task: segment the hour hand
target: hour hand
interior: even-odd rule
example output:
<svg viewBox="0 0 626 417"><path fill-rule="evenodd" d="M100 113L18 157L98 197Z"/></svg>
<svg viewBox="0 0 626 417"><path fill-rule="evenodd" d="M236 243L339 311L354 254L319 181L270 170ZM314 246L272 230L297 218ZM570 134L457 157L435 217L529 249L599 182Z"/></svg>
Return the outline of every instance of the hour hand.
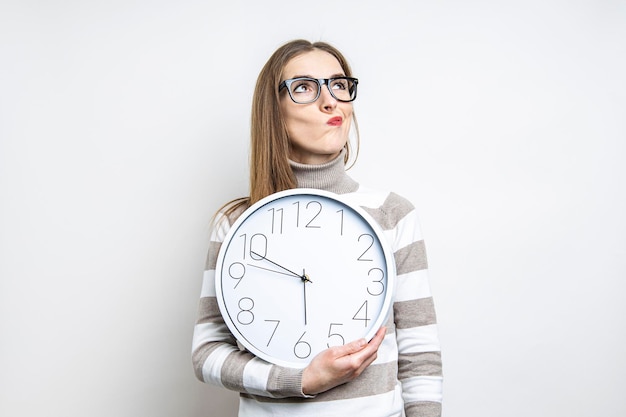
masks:
<svg viewBox="0 0 626 417"><path fill-rule="evenodd" d="M264 260L278 267L286 272L282 272L282 273L286 275L290 275L298 278L304 281L312 282L307 275L303 273L302 275L298 274L287 268L269 259L268 258L253 251L251 251L251 254L259 258L258 260ZM250 264L248 265L267 270L272 272L281 273L281 272L277 271Z"/></svg>

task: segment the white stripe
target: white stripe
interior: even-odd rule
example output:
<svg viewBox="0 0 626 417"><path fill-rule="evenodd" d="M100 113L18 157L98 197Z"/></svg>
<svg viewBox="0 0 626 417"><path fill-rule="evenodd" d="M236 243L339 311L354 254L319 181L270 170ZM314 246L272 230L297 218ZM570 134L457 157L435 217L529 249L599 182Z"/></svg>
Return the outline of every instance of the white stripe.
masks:
<svg viewBox="0 0 626 417"><path fill-rule="evenodd" d="M382 206L389 194L389 192L382 191L376 190L369 188L364 187L360 187L357 191L353 193L343 194L341 197L350 203L355 205L362 206L370 208L378 208Z"/></svg>
<svg viewBox="0 0 626 417"><path fill-rule="evenodd" d="M396 239L397 229L393 228L388 230L383 230L383 234L388 243L391 247L394 252L398 250L398 248L396 245Z"/></svg>
<svg viewBox="0 0 626 417"><path fill-rule="evenodd" d="M419 213L414 207L410 212L408 212L404 218L400 220L398 227L407 228L407 230L411 230L414 234L413 236L414 240L422 240L423 238L421 227L421 223Z"/></svg>
<svg viewBox="0 0 626 417"><path fill-rule="evenodd" d="M431 293L428 270L424 269L423 270L415 271L397 276L396 291L394 295L394 301L404 301L422 298L426 298L431 297L432 293Z"/></svg>
<svg viewBox="0 0 626 417"><path fill-rule="evenodd" d="M395 334L391 333L386 335L378 351L377 359L372 364L379 364L393 362L398 362L398 351L395 336Z"/></svg>
<svg viewBox="0 0 626 417"><path fill-rule="evenodd" d="M391 244L394 251L404 248L418 241L423 240L418 216L416 211L414 208L402 218L398 222L394 228L383 231L386 238Z"/></svg>
<svg viewBox="0 0 626 417"><path fill-rule="evenodd" d="M203 275L203 279L201 293L201 297L216 297L215 282L215 270L205 270Z"/></svg>
<svg viewBox="0 0 626 417"><path fill-rule="evenodd" d="M309 417L338 416L379 417L400 417L404 415L402 395L399 383L394 390L383 394L364 397L326 402L286 403L275 403L257 402L252 399L240 398L239 417L264 417L287 416Z"/></svg>
<svg viewBox="0 0 626 417"><path fill-rule="evenodd" d="M424 401L442 402L442 393L443 381L442 377L436 377L420 376L401 381L404 389L403 398L406 403Z"/></svg>
<svg viewBox="0 0 626 417"><path fill-rule="evenodd" d="M423 240L418 216L416 210L412 210L403 218L399 221L394 230L404 232L396 236L396 240L394 243L395 247L399 249L418 241Z"/></svg>
<svg viewBox="0 0 626 417"><path fill-rule="evenodd" d="M437 324L417 327L406 329L396 329L399 351L402 353L415 353L436 351L440 351L440 347L437 330Z"/></svg>
<svg viewBox="0 0 626 417"><path fill-rule="evenodd" d="M226 341L231 340L231 336L225 324L221 323L208 323L195 324L194 329L192 343L192 352L202 345L206 343L218 341Z"/></svg>
<svg viewBox="0 0 626 417"><path fill-rule="evenodd" d="M237 350L234 346L224 344L216 348L207 358L202 367L203 382L219 385L217 386L223 386L221 379L221 370L223 365L230 353Z"/></svg>
<svg viewBox="0 0 626 417"><path fill-rule="evenodd" d="M269 396L267 389L267 382L269 379L269 375L272 368L272 365L260 359L255 357L246 364L243 374L243 384L247 392L251 394L265 396Z"/></svg>

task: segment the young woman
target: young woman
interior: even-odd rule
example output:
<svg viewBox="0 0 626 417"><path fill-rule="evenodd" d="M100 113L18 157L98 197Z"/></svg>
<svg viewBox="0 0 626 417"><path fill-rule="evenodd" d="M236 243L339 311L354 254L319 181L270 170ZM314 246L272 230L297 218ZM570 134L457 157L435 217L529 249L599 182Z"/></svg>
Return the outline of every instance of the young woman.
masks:
<svg viewBox="0 0 626 417"><path fill-rule="evenodd" d="M193 343L193 365L199 380L241 392L239 416L382 416L441 416L442 369L434 306L428 283L426 256L416 212L410 202L394 193L372 190L361 186L346 173L345 166L351 155L349 131L356 126L352 102L356 97L357 83L345 58L338 50L326 43L295 40L282 46L271 56L258 77L253 100L251 134L250 196L226 204L219 212L212 235ZM220 316L214 289L214 269L220 245L229 227L243 210L269 194L297 187L316 188L340 194L350 194L352 200L365 207L391 236L398 282L391 318L370 341L358 340L320 352L305 369L287 368L261 361L239 346Z"/></svg>

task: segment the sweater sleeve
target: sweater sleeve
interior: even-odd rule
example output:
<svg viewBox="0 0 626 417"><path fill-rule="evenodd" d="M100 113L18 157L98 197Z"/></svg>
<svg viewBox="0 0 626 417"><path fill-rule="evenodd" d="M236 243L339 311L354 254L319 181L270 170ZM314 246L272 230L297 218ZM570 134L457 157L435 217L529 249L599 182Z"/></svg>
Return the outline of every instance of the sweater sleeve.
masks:
<svg viewBox="0 0 626 417"><path fill-rule="evenodd" d="M276 366L256 357L238 345L236 340L227 327L220 313L215 293L215 269L217 258L221 244L230 226L230 221L222 216L217 219L216 226L212 231L198 309L198 317L194 328L192 346L192 362L196 377L201 381L243 393L271 398L306 397L302 392L302 369L295 369Z"/></svg>
<svg viewBox="0 0 626 417"><path fill-rule="evenodd" d="M394 253L397 271L398 283L394 309L397 342L399 351L398 364L398 377L402 384L406 417L441 417L442 389L443 382L441 354L434 303L429 284L428 269L425 246L420 227L418 216L412 205L396 195L397 200L394 217L398 220L394 228Z"/></svg>

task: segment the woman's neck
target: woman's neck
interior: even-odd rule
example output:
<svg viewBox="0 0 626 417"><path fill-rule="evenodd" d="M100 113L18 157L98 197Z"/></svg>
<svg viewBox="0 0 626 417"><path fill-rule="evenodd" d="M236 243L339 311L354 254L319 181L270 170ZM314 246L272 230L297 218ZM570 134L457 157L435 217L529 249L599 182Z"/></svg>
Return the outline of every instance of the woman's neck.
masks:
<svg viewBox="0 0 626 417"><path fill-rule="evenodd" d="M320 165L314 165L302 164L291 160L289 161L298 183L298 188L313 188L333 192L339 194L343 194L356 191L358 188L358 183L348 176L345 170L344 158L345 150L343 150L338 157L331 161Z"/></svg>

